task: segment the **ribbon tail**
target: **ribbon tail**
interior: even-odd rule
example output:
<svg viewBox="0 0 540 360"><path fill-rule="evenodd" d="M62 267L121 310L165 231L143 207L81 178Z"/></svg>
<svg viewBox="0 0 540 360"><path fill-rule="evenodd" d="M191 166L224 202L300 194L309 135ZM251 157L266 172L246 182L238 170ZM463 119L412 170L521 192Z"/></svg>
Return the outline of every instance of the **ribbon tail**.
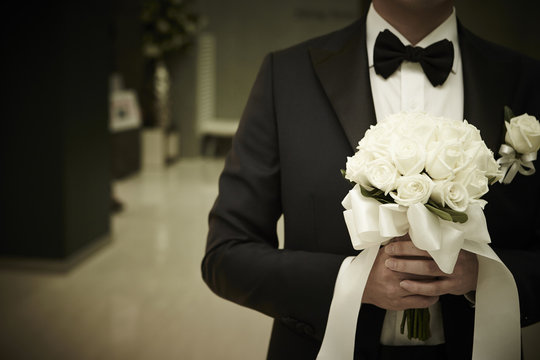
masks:
<svg viewBox="0 0 540 360"><path fill-rule="evenodd" d="M536 171L533 163L529 161L526 162L522 161L521 160L521 165L519 169L519 173L523 175L528 176L533 175L535 172Z"/></svg>
<svg viewBox="0 0 540 360"><path fill-rule="evenodd" d="M513 180L515 176L518 172L520 168L520 165L518 161L514 161L505 176L503 182L505 184L509 184Z"/></svg>
<svg viewBox="0 0 540 360"><path fill-rule="evenodd" d="M509 360L519 360L521 355L521 335L519 301L517 287L512 274L492 249L488 245L466 241L463 248L478 255L479 268L476 295L475 322L472 360L492 359Z"/></svg>
<svg viewBox="0 0 540 360"><path fill-rule="evenodd" d="M379 250L379 246L372 246L367 248L355 257L349 257L344 260L342 264L337 277L325 332L321 348L316 360L354 359L354 354L355 340L357 320L361 305L363 294L369 274Z"/></svg>
<svg viewBox="0 0 540 360"><path fill-rule="evenodd" d="M510 168L510 166L511 164L499 162L500 161L496 162L500 165L500 169L501 177L499 180L499 183L503 183L504 180Z"/></svg>
<svg viewBox="0 0 540 360"><path fill-rule="evenodd" d="M422 250L431 251L439 250L441 247L441 229L438 217L433 214L422 204L415 204L410 206L407 212L407 218L410 225L409 233L412 240L416 247Z"/></svg>
<svg viewBox="0 0 540 360"><path fill-rule="evenodd" d="M447 274L452 274L461 248L464 242L464 234L454 223L440 220L441 236L441 245L440 249L428 251L441 270L442 271Z"/></svg>

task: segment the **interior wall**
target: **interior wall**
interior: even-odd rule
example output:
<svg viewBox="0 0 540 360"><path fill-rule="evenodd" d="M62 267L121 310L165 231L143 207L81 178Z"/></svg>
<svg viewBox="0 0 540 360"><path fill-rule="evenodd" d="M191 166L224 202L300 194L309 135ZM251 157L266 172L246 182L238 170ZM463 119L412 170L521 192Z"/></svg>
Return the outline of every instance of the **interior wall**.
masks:
<svg viewBox="0 0 540 360"><path fill-rule="evenodd" d="M240 0L223 1L215 0L199 0L202 12L209 18L207 30L216 34L217 54L217 89L216 108L218 117L233 118L240 116L264 56L270 52L287 47L308 39L343 27L357 19L358 4L357 0L286 0L264 1Z"/></svg>
<svg viewBox="0 0 540 360"><path fill-rule="evenodd" d="M315 1L301 0L278 0L270 2L245 0L231 0L226 2L218 0L197 0L198 12L208 20L204 31L212 32L216 37L216 116L220 118L239 118L242 112L259 68L265 55L272 51L287 47L308 39L346 26L358 17L359 0L319 0ZM182 84L173 84L172 95L173 121L177 123L181 133L181 156L187 157L200 155L200 145L195 132L194 88L195 84L196 47L169 62L173 77Z"/></svg>
<svg viewBox="0 0 540 360"><path fill-rule="evenodd" d="M110 12L106 1L73 4L65 0L54 4L42 3L30 7L26 4L14 4L10 9L10 16L0 23L3 47L2 86L2 118L0 172L0 256L30 257L63 259L107 234L109 230L110 183L108 115L108 77L111 71Z"/></svg>

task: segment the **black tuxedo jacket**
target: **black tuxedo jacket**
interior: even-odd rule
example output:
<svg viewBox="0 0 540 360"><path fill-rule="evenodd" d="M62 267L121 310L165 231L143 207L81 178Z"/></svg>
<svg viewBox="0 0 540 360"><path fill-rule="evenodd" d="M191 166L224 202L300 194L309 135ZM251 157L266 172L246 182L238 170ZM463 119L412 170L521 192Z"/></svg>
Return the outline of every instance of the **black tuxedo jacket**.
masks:
<svg viewBox="0 0 540 360"><path fill-rule="evenodd" d="M376 122L368 73L364 21L360 20L344 29L267 56L254 85L219 183L219 195L210 214L207 252L202 264L203 278L217 295L271 316L275 319L268 354L270 359L314 359L321 345L336 278L342 259L358 253L352 248L342 213L341 201L352 186L339 174L367 128ZM508 104L517 115L525 112L540 117L540 64L478 38L459 25L459 38L462 57L465 94L465 118L480 129L484 140L495 153L504 139L503 108ZM488 203L485 211L494 249L513 273L518 285L523 326L540 320L540 174L527 177L520 175L509 185L494 184L487 197ZM463 296L441 296L448 356L451 360L471 358L474 312ZM376 359L384 310L363 304L359 315L355 353L358 359ZM283 213L285 230L285 248L279 250L275 224Z"/></svg>

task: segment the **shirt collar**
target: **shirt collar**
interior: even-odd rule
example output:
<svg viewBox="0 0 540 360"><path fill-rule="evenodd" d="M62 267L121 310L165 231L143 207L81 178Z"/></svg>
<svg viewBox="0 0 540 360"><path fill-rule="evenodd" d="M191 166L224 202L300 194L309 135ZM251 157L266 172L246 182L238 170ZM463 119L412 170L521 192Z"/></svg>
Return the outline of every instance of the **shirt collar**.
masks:
<svg viewBox="0 0 540 360"><path fill-rule="evenodd" d="M451 41L454 48L454 60L452 68L452 73L456 74L460 60L460 50L458 44L457 21L455 8L454 8L451 15L441 24L419 42L416 46L426 47L440 40L447 39ZM372 4L371 3L366 20L366 42L369 66L373 67L373 60L374 44L379 33L387 29L396 35L404 45L410 45L411 43L398 31L377 13Z"/></svg>

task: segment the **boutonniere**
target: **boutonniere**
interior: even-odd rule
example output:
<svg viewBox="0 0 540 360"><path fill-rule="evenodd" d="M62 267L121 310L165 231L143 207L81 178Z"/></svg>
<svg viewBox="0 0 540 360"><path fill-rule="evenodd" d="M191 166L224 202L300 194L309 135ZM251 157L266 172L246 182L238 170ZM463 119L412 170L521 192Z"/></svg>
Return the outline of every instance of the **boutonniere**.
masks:
<svg viewBox="0 0 540 360"><path fill-rule="evenodd" d="M502 144L499 150L501 157L497 161L501 168L501 170L504 175L500 182L508 185L514 178L518 172L523 175L528 176L535 173L535 168L533 163L537 158L537 154L540 148L540 122L533 116L526 114L515 116L510 108L505 105L505 121L506 131L505 140L506 144Z"/></svg>

